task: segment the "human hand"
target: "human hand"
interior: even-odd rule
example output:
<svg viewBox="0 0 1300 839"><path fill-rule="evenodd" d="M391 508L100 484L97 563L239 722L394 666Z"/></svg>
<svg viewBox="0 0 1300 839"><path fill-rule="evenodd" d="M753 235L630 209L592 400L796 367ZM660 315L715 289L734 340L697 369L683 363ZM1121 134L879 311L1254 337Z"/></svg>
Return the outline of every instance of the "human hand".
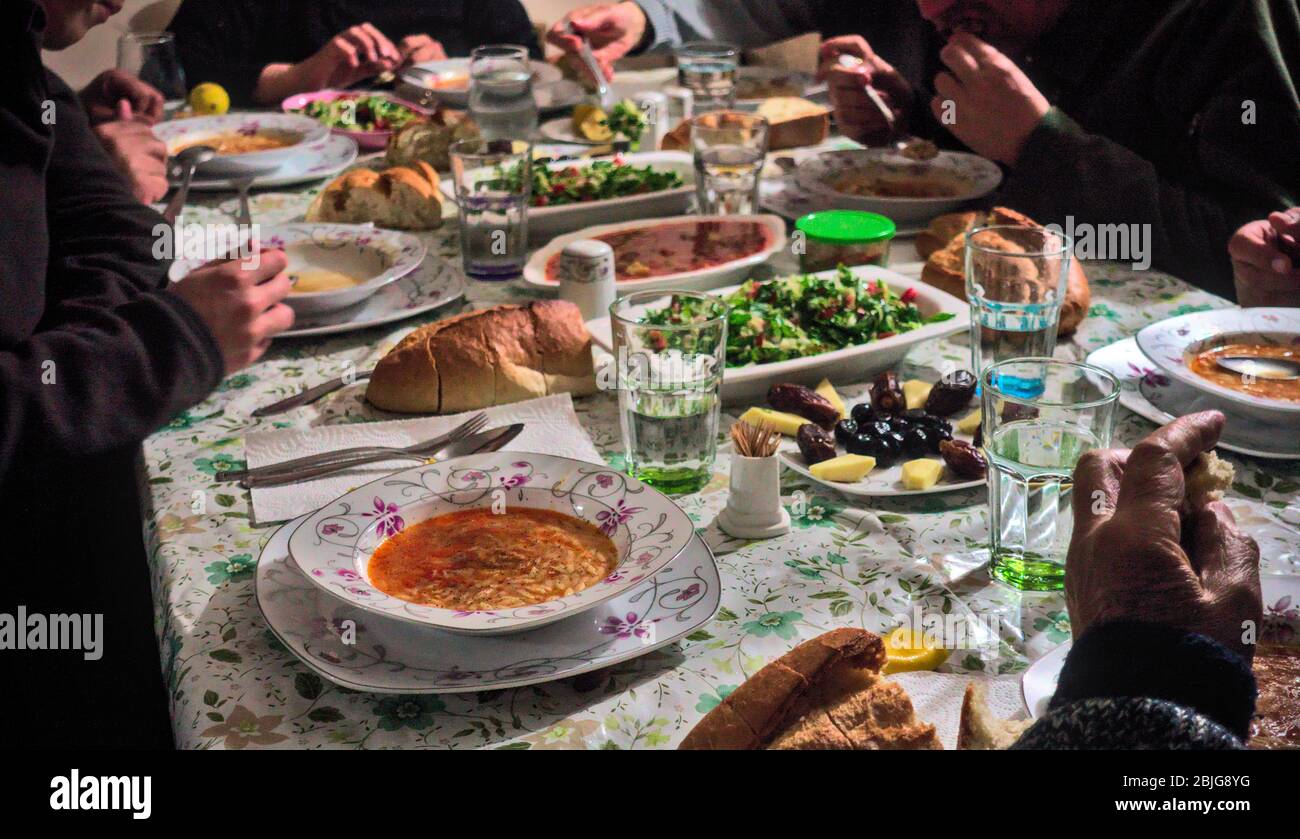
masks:
<svg viewBox="0 0 1300 839"><path fill-rule="evenodd" d="M221 351L227 376L256 361L266 350L274 336L290 328L294 320L293 310L282 302L291 290L291 282L285 272L286 258L282 250L264 250L258 253L255 267L244 267L247 263L237 259L215 261L196 270L171 286L172 291L178 294L196 310L213 335Z"/></svg>
<svg viewBox="0 0 1300 839"><path fill-rule="evenodd" d="M130 104L124 99L119 100L115 120L98 123L92 129L112 160L115 167L127 180L132 193L137 200L147 204L159 201L167 193L169 186L166 174L167 146L152 131L148 124L134 118Z"/></svg>
<svg viewBox="0 0 1300 839"><path fill-rule="evenodd" d="M646 33L647 21L644 11L634 2L623 2L615 4L599 4L582 7L571 12L549 29L545 40L570 54L577 54L581 48L582 36L586 36L591 45L593 54L607 80L612 80L614 76L613 64L637 46ZM567 34L564 25L567 20L576 34Z"/></svg>
<svg viewBox="0 0 1300 839"><path fill-rule="evenodd" d="M853 35L827 39L819 48L818 78L827 80L829 97L835 114L836 123L842 133L855 140L867 144L887 143L895 134L907 131L907 116L915 100L914 89L894 67L874 53L864 38ZM868 85L873 87L894 115L893 121L887 120L865 91ZM844 61L842 56L850 56L852 61Z"/></svg>
<svg viewBox="0 0 1300 839"><path fill-rule="evenodd" d="M425 33L405 37L398 43L397 48L401 56L401 66L405 67L417 63L447 59L447 55L442 44Z"/></svg>
<svg viewBox="0 0 1300 839"><path fill-rule="evenodd" d="M932 112L955 136L976 153L1010 166L1014 165L1031 133L1052 106L1010 58L972 34L960 31L953 35L940 53L941 60L952 71L937 74L935 81L936 95L931 103Z"/></svg>
<svg viewBox="0 0 1300 839"><path fill-rule="evenodd" d="M1273 212L1267 219L1250 222L1238 230L1230 241L1228 250L1232 260L1238 303L1244 307L1263 306L1300 307L1300 208L1292 208L1284 212Z"/></svg>
<svg viewBox="0 0 1300 839"><path fill-rule="evenodd" d="M358 81L396 69L403 62L403 56L397 47L373 25L367 22L349 28L335 36L313 55L293 67L299 90L308 90L350 86Z"/></svg>
<svg viewBox="0 0 1300 839"><path fill-rule="evenodd" d="M90 117L92 125L118 119L119 103L125 99L135 119L147 125L154 125L162 119L164 112L164 97L160 91L133 75L117 69L111 69L102 73L89 83L80 96L82 103Z"/></svg>
<svg viewBox="0 0 1300 839"><path fill-rule="evenodd" d="M1253 621L1257 631L1263 616L1258 569L1259 551L1255 541L1238 530L1231 512L1222 502L1211 502L1192 510L1189 521L1182 520L1185 497L1184 470L1202 453L1211 450L1217 442L1226 418L1220 412L1210 411L1184 416L1150 434L1129 452L1113 449L1088 451L1080 460L1074 474L1073 503L1074 527L1066 565L1065 593L1074 636L1078 638L1092 625L1119 620L1134 620L1171 625L1210 637L1252 661L1254 647L1243 643L1243 621Z"/></svg>

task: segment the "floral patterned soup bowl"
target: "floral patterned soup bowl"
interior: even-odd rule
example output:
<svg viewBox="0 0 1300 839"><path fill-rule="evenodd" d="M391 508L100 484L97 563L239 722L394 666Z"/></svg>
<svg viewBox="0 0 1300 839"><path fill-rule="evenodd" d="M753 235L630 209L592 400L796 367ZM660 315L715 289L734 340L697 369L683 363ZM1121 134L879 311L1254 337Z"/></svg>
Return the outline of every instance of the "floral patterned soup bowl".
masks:
<svg viewBox="0 0 1300 839"><path fill-rule="evenodd" d="M306 579L340 600L381 615L461 633L500 634L529 630L582 612L620 594L660 571L686 547L695 532L692 520L666 496L626 475L604 466L552 455L501 452L468 456L415 467L352 490L305 519L290 536L289 552ZM594 525L614 542L620 562L606 579L564 598L516 607L470 612L420 605L384 593L372 584L367 570L371 556L385 539L423 520L458 510L485 508L509 510L510 505L562 512Z"/></svg>

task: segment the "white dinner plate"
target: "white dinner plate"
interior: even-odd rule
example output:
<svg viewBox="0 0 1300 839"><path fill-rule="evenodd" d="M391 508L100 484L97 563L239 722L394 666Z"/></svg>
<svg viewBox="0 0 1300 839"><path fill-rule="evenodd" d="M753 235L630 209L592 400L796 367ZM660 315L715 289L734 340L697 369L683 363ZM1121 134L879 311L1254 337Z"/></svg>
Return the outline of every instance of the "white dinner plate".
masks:
<svg viewBox="0 0 1300 839"><path fill-rule="evenodd" d="M543 121L539 127L539 133L545 138L554 142L561 143L593 146L610 144L611 140L604 140L594 141L581 136L573 130L572 118L565 116Z"/></svg>
<svg viewBox="0 0 1300 839"><path fill-rule="evenodd" d="M686 216L598 225L556 238L533 254L525 265L523 277L526 284L540 289L557 290L560 281L547 279L547 264L571 242L619 232L652 228L660 226L716 221L754 222L766 227L769 237L766 245L757 252L711 267L640 279L630 279L616 282L616 290L619 295L664 289L687 290L706 290L745 281L755 268L786 247L787 241L784 221L776 215Z"/></svg>
<svg viewBox="0 0 1300 839"><path fill-rule="evenodd" d="M278 168L255 177L253 187L259 189L272 188L293 185L334 176L352 164L358 156L358 145L346 136L330 134L324 139L310 145L299 151ZM204 178L196 175L189 188L194 191L234 191L230 177Z"/></svg>
<svg viewBox="0 0 1300 839"><path fill-rule="evenodd" d="M1121 383L1120 404L1151 422L1163 425L1182 415L1212 408L1223 411L1227 420L1219 445L1223 449L1260 458L1300 460L1300 440L1295 431L1237 411L1234 406L1224 404L1163 374L1140 350L1134 338L1128 338L1093 351L1087 358L1087 363L1109 370Z"/></svg>
<svg viewBox="0 0 1300 839"><path fill-rule="evenodd" d="M1199 353L1224 343L1256 343L1285 344L1300 347L1300 308L1227 308L1186 314L1148 325L1137 333L1136 340L1141 351L1164 372L1184 385L1213 397L1217 405L1231 405L1238 411L1266 421L1290 425L1293 434L1300 429L1300 402L1249 395L1212 382L1193 372L1188 364Z"/></svg>
<svg viewBox="0 0 1300 839"><path fill-rule="evenodd" d="M592 610L530 632L504 637L466 637L379 616L339 601L308 582L289 559L289 536L308 515L279 527L262 550L256 569L255 594L259 608L274 635L312 671L336 684L358 691L395 694L460 693L509 688L566 678L627 661L680 640L711 621L720 604L721 584L711 551L699 537L693 538L686 549L652 578Z"/></svg>
<svg viewBox="0 0 1300 839"><path fill-rule="evenodd" d="M880 371L896 367L908 350L918 343L967 330L969 322L969 307L967 303L935 287L884 268L873 266L855 266L850 271L869 280L886 282L897 294L912 288L916 293L916 303L925 317L946 311L954 316L950 320L924 325L917 329L859 345L854 345L829 352L766 364L725 368L721 393L727 403L758 403L763 401L770 386L777 383L791 382L813 387L824 377L835 383L861 382ZM609 353L613 352L609 317L591 319L586 324L595 344ZM715 289L711 294L723 296L735 290L738 286ZM835 271L826 271L813 276L831 276ZM608 363L612 360L607 354L599 363Z"/></svg>
<svg viewBox="0 0 1300 839"><path fill-rule="evenodd" d="M290 553L306 577L326 593L360 608L383 616L457 633L487 635L521 632L576 615L619 596L660 571L683 551L695 533L691 518L666 496L620 471L601 465L554 455L502 451L427 463L380 478L342 495L307 518L290 536ZM385 593L370 582L368 565L373 554L388 537L424 520L453 511L494 507L498 502L548 510L576 517L593 525L613 541L620 562L606 578L572 594L544 602L488 610L464 611L421 605Z"/></svg>

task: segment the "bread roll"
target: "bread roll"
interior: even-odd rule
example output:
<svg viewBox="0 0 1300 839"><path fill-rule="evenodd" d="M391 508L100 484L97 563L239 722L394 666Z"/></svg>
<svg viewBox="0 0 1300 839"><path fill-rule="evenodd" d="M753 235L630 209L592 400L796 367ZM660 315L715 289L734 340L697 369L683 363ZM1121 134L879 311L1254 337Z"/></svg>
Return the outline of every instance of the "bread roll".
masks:
<svg viewBox="0 0 1300 839"><path fill-rule="evenodd" d="M362 224L370 222L380 227L411 230L431 230L442 224L442 197L436 172L425 163L418 162L413 167L394 167L379 173L366 168L352 170L337 178L324 188L309 208L306 217L307 221Z"/></svg>
<svg viewBox="0 0 1300 839"><path fill-rule="evenodd" d="M520 305L503 305L450 317L413 331L379 361L369 381L366 396L373 405L385 410L408 413L454 413L558 393L591 394L595 389L590 337L577 307L565 301L552 300Z"/></svg>

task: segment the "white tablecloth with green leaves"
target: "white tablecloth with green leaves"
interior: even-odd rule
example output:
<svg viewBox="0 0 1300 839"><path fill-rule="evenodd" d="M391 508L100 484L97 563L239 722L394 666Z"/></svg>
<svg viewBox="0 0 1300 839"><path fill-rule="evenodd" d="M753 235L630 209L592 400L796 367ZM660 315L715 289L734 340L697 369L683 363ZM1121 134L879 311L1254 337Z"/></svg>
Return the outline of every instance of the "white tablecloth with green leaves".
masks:
<svg viewBox="0 0 1300 839"><path fill-rule="evenodd" d="M955 673L1014 674L1070 636L1069 620L1060 594L1022 595L992 583L981 569L963 573L988 537L984 489L862 503L810 486L788 472L782 486L794 517L790 534L718 555L723 597L717 618L679 643L587 676L504 691L437 696L386 696L354 692L324 680L294 658L269 631L254 600L253 579L260 548L273 530L250 525L248 492L213 480L217 471L243 465L243 437L248 431L389 419L363 402L357 385L312 406L258 421L251 410L338 374L350 362L366 370L405 332L446 312L325 340L278 341L263 360L224 381L209 398L181 414L145 442L142 489L164 671L172 701L176 740L181 747L666 748L675 746L698 719L755 671L802 640L842 625L881 631L916 605L946 613L960 602L981 616L996 615L1002 640L995 656L953 655L941 670ZM1090 318L1058 354L1077 358L1168 316L1229 304L1169 276L1105 263L1088 265L1094 293ZM1239 473L1228 502L1241 525L1261 540L1267 571L1300 571L1300 464L1229 456ZM579 417L600 451L615 466L622 461L615 399L606 394L575 401ZM729 463L724 450L707 487L679 501L700 529L705 528L725 503ZM922 344L907 357L904 373L937 376L946 360L969 366L965 337ZM304 189L254 195L255 220L265 225L299 218L320 185ZM519 283L469 283L468 302L475 306L527 298L530 292ZM187 220L230 222L236 208L233 197L216 197L187 208ZM1118 444L1131 445L1154 426L1123 409L1115 429ZM456 225L453 220L430 236L431 251L458 260Z"/></svg>

